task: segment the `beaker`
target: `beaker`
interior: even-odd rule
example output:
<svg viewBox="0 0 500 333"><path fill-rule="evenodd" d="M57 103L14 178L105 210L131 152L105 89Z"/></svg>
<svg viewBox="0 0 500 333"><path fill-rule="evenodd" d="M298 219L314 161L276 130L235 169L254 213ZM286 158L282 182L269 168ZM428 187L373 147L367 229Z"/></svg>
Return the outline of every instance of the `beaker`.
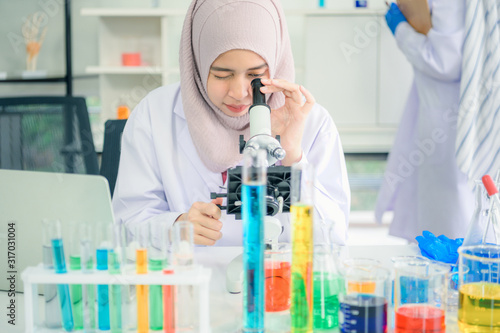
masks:
<svg viewBox="0 0 500 333"><path fill-rule="evenodd" d="M281 332L290 330L290 306L291 302L290 295L291 273L291 244L287 243L267 243L264 255L265 285L265 318L264 320L266 332Z"/></svg>
<svg viewBox="0 0 500 333"><path fill-rule="evenodd" d="M467 232L462 246L468 246L482 244L488 242L499 242L495 239L493 227L488 224L490 215L490 211L489 211L491 203L486 190L483 184L482 180L474 180L475 204L475 208L471 219L469 223ZM500 184L496 183L497 187Z"/></svg>
<svg viewBox="0 0 500 333"><path fill-rule="evenodd" d="M359 265L352 263L346 267L343 275L347 289L346 293L339 296L340 302L339 325L342 332L386 333L388 328L388 301L390 298L390 271L385 268L376 265L370 264L366 266L361 264Z"/></svg>
<svg viewBox="0 0 500 333"><path fill-rule="evenodd" d="M350 292L369 293L373 293L376 286L370 275L367 275L365 281L360 275L359 279L347 281L347 291ZM343 261L343 268L346 269L350 267L363 267L363 269L371 269L375 267L383 267L380 261L375 259L367 258L351 258Z"/></svg>
<svg viewBox="0 0 500 333"><path fill-rule="evenodd" d="M430 261L423 257L415 256L410 256L406 257L399 257L393 258L394 266L394 292L395 332L398 333L415 332L438 333L444 333L446 327L445 320L447 297L448 280L450 269L449 265L437 262Z"/></svg>
<svg viewBox="0 0 500 333"><path fill-rule="evenodd" d="M340 250L339 246L333 246L330 244L316 244L314 247L313 262L313 327L315 331L334 329L338 327L338 313L340 308L339 295L345 294L345 289L344 280L341 274L338 261Z"/></svg>
<svg viewBox="0 0 500 333"><path fill-rule="evenodd" d="M459 281L460 283L459 290L458 324L461 332L500 332L500 245L479 245L459 247Z"/></svg>

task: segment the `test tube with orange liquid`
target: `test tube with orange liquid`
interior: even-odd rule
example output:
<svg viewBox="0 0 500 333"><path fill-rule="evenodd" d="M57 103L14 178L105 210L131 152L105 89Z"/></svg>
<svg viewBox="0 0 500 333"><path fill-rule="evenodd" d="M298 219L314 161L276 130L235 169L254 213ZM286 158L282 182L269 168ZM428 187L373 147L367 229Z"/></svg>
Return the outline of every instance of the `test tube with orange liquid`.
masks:
<svg viewBox="0 0 500 333"><path fill-rule="evenodd" d="M148 268L148 261L147 248L149 240L149 223L140 223L136 229L136 236L139 247L136 250L136 274L147 274ZM137 333L149 333L149 323L148 294L148 285L137 285L136 288L137 310Z"/></svg>

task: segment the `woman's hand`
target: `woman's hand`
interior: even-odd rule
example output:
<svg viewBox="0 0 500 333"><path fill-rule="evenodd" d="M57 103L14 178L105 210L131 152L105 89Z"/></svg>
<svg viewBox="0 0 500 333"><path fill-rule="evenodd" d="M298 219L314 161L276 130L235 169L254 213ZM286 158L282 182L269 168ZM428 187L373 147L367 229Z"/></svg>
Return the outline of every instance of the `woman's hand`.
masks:
<svg viewBox="0 0 500 333"><path fill-rule="evenodd" d="M222 198L219 198L219 200L215 199L211 203L199 202L195 202L191 207L188 212L179 216L176 221L188 221L193 224L194 238L194 243L198 245L214 245L222 236L221 230L223 223L219 220L221 216L221 211L217 205L222 203Z"/></svg>
<svg viewBox="0 0 500 333"><path fill-rule="evenodd" d="M290 166L296 162L300 161L302 154L302 148L301 146L305 123L308 115L316 101L311 93L302 86L280 79L262 79L261 81L265 86L261 88L261 92L266 94L278 92L282 92L285 96L285 104L279 108L271 111L271 124L273 136L280 135L281 145L286 152L286 156L281 165ZM306 99L304 104L303 95Z"/></svg>

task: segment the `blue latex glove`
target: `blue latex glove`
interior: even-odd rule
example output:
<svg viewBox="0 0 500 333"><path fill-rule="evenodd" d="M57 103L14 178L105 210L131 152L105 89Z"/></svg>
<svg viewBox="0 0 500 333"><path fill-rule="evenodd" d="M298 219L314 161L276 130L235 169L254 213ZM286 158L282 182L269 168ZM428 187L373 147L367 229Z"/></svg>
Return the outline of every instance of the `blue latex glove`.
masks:
<svg viewBox="0 0 500 333"><path fill-rule="evenodd" d="M397 26L402 22L407 22L406 18L400 10L396 3L391 3L391 5L385 16L387 23L394 36Z"/></svg>
<svg viewBox="0 0 500 333"><path fill-rule="evenodd" d="M443 235L437 237L429 231L423 231L422 236L417 236L416 238L419 247L421 251L422 255L430 259L439 261L451 264L456 264L458 257L458 248L463 244L463 238L459 238L454 240L447 237Z"/></svg>

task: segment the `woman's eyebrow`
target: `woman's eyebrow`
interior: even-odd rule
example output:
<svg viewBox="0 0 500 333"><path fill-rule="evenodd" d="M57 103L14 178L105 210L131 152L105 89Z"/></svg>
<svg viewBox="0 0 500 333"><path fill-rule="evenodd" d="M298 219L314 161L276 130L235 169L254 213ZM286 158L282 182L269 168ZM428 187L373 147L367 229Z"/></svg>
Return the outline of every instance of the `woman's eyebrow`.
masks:
<svg viewBox="0 0 500 333"><path fill-rule="evenodd" d="M231 69L214 66L211 66L210 70L216 71L227 72L233 72L235 71ZM247 69L247 71L258 70L267 67L267 65L265 62L264 64L251 68Z"/></svg>

